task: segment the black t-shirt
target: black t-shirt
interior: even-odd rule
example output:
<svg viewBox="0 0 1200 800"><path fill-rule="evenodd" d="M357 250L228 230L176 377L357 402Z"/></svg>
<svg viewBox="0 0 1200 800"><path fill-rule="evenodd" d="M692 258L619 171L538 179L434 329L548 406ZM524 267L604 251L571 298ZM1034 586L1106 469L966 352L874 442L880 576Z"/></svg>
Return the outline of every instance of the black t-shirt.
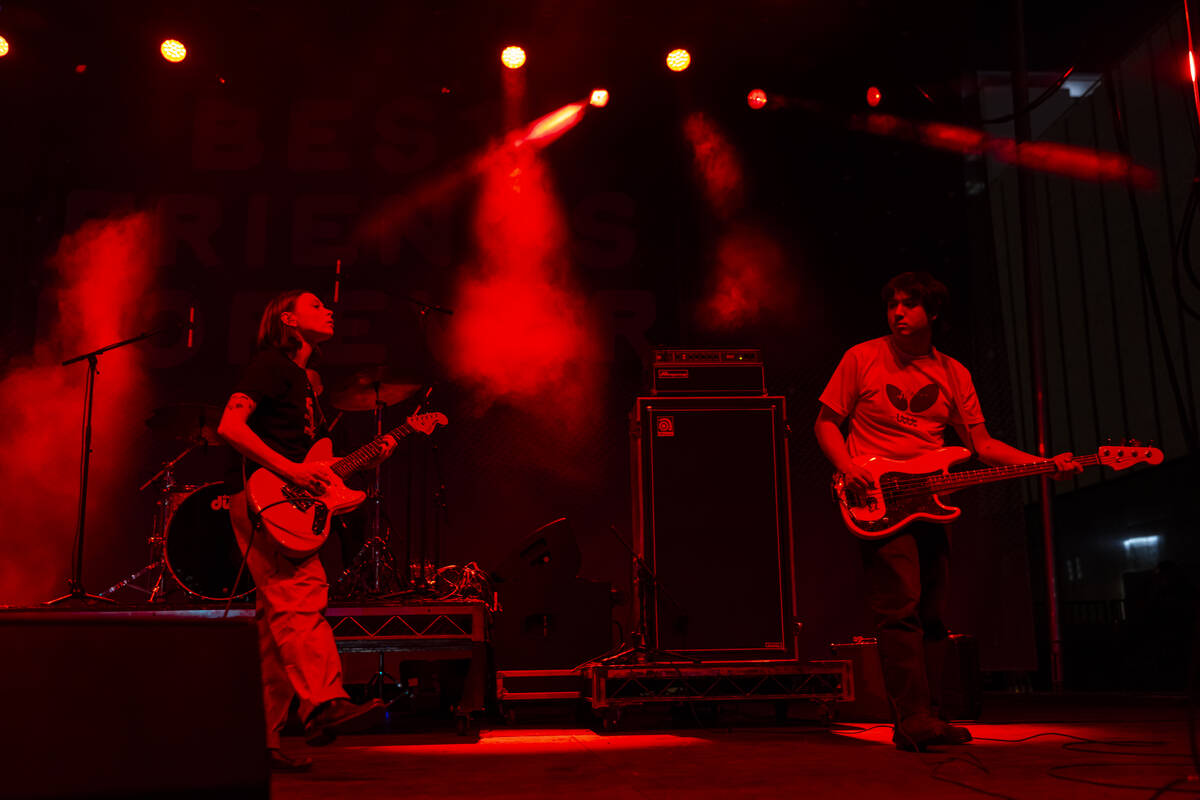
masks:
<svg viewBox="0 0 1200 800"><path fill-rule="evenodd" d="M328 435L325 418L305 370L275 347L257 353L232 391L248 395L255 403L255 408L246 423L268 446L290 460L301 461L316 440ZM237 457L226 477L232 493L242 487L242 457ZM262 466L250 459L244 459L247 477Z"/></svg>

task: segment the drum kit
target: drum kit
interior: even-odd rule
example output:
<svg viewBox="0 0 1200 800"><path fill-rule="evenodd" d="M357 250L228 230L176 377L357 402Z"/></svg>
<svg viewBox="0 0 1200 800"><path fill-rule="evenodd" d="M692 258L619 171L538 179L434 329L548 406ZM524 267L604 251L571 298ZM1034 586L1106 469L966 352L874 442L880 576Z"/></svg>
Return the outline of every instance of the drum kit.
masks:
<svg viewBox="0 0 1200 800"><path fill-rule="evenodd" d="M228 510L231 497L223 481L195 484L176 482L175 467L197 448L225 445L216 432L222 410L213 404L179 403L158 408L145 422L157 439L181 443L184 448L139 487L140 492L154 487L157 497L150 538L150 562L100 594L103 598L127 588L147 595L149 602L164 602L183 591L189 601L223 601L245 597L255 589L249 573L241 570L242 553L236 542ZM368 490L366 538L360 549L334 583L332 593L341 599L382 598L406 593L425 582L423 559L416 574L397 570L391 546L391 533L382 504L381 469L376 467ZM376 435L383 434L384 409L415 397L423 387L382 366L358 370L334 384L325 397L326 403L342 413L373 411Z"/></svg>

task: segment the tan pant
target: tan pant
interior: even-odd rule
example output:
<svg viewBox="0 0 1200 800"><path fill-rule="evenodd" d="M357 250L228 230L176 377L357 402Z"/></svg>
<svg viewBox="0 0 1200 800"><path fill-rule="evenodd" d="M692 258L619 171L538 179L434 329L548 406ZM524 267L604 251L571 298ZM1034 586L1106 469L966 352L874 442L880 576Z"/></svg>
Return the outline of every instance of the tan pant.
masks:
<svg viewBox="0 0 1200 800"><path fill-rule="evenodd" d="M301 719L306 719L313 709L327 701L348 696L342 684L341 664L331 629L323 614L327 607L328 585L323 566L317 554L295 562L278 551L269 534L261 529L252 535L244 490L231 496L230 509L234 530L243 553L251 543L247 567L256 584L256 621L259 638L268 748L277 748L293 696L299 698Z"/></svg>

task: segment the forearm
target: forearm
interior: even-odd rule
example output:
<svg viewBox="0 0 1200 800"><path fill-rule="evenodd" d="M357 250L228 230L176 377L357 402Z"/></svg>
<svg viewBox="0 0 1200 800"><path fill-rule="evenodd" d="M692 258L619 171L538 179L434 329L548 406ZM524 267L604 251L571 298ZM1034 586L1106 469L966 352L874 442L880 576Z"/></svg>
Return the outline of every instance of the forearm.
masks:
<svg viewBox="0 0 1200 800"><path fill-rule="evenodd" d="M819 419L814 426L814 433L820 448L827 458L838 472L846 472L850 467L852 460L845 443L840 427L834 421Z"/></svg>
<svg viewBox="0 0 1200 800"><path fill-rule="evenodd" d="M288 479L294 463L270 447L245 423L232 422L221 424L218 429L218 435L239 453L269 469L281 477Z"/></svg>
<svg viewBox="0 0 1200 800"><path fill-rule="evenodd" d="M976 443L975 454L980 460L989 465L996 466L1018 465L1031 463L1044 460L1038 456L1025 452L996 439L989 437Z"/></svg>

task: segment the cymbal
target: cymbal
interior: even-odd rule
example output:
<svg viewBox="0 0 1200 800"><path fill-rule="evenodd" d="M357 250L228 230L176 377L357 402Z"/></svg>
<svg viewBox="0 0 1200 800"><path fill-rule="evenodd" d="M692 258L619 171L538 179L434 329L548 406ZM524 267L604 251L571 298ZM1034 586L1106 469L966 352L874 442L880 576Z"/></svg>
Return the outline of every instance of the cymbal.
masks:
<svg viewBox="0 0 1200 800"><path fill-rule="evenodd" d="M222 412L219 407L207 404L190 402L172 404L157 408L145 422L148 428L160 437L213 445L225 444L216 432Z"/></svg>
<svg viewBox="0 0 1200 800"><path fill-rule="evenodd" d="M387 366L376 366L358 370L341 380L334 382L331 389L327 389L326 396L330 405L342 411L366 411L375 409L377 405L389 406L408 399L421 389L422 384L414 383L406 376L402 376Z"/></svg>

